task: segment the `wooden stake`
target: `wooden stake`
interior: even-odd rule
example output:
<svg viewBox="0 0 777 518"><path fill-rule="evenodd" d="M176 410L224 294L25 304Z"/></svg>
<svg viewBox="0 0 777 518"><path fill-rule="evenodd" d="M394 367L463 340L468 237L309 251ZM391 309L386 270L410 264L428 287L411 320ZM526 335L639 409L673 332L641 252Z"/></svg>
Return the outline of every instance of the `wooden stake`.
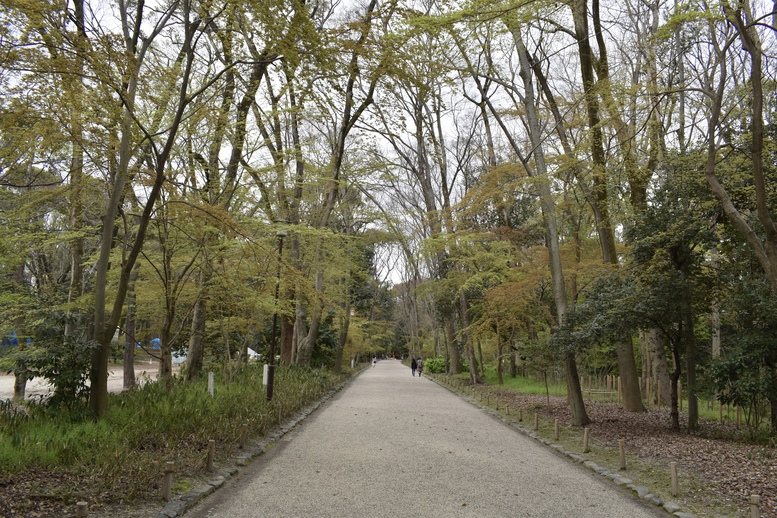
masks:
<svg viewBox="0 0 777 518"><path fill-rule="evenodd" d="M559 439L559 421L557 417L554 421L554 436L556 441L560 440Z"/></svg>
<svg viewBox="0 0 777 518"><path fill-rule="evenodd" d="M244 449L246 440L247 439L248 429L248 425L247 423L243 423L241 430L239 441L239 447L240 449Z"/></svg>
<svg viewBox="0 0 777 518"><path fill-rule="evenodd" d="M618 376L617 381L617 391L618 389L617 398L617 403L620 407L621 402L622 392L621 378L622 377Z"/></svg>
<svg viewBox="0 0 777 518"><path fill-rule="evenodd" d="M679 492L679 488L677 470L677 462L670 462L671 478L671 494L674 496L678 496Z"/></svg>
<svg viewBox="0 0 777 518"><path fill-rule="evenodd" d="M589 429L587 426L584 430L583 451L583 453L587 453L590 452L589 443Z"/></svg>
<svg viewBox="0 0 777 518"><path fill-rule="evenodd" d="M751 518L760 518L760 495L751 495L750 500L750 514Z"/></svg>
<svg viewBox="0 0 777 518"><path fill-rule="evenodd" d="M82 501L76 503L76 518L83 518L88 516L88 512L87 503Z"/></svg>
<svg viewBox="0 0 777 518"><path fill-rule="evenodd" d="M165 464L163 480L162 489L162 498L167 501L171 500L171 495L172 481L174 470L174 462L170 461Z"/></svg>
<svg viewBox="0 0 777 518"><path fill-rule="evenodd" d="M620 438L619 442L620 464L620 469L625 471L626 467L625 446L625 440Z"/></svg>
<svg viewBox="0 0 777 518"><path fill-rule="evenodd" d="M741 422L741 408L742 407L738 406L736 408L736 423L737 429L739 429Z"/></svg>
<svg viewBox="0 0 777 518"><path fill-rule="evenodd" d="M539 426L539 418L538 413L535 413L534 425L534 429L535 431L538 430Z"/></svg>
<svg viewBox="0 0 777 518"><path fill-rule="evenodd" d="M208 444L207 463L207 471L211 472L213 471L215 451L215 440L210 439Z"/></svg>
<svg viewBox="0 0 777 518"><path fill-rule="evenodd" d="M519 422L522 422L523 420L523 410L521 409L519 409Z"/></svg>

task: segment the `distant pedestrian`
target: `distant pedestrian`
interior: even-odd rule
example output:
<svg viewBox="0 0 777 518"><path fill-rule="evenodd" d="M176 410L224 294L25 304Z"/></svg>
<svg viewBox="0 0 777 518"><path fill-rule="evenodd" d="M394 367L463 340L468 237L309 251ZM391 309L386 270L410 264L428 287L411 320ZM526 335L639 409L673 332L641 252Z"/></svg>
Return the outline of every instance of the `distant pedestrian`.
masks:
<svg viewBox="0 0 777 518"><path fill-rule="evenodd" d="M376 358L373 358L372 363L373 369L376 366L377 360Z"/></svg>
<svg viewBox="0 0 777 518"><path fill-rule="evenodd" d="M423 376L422 375L424 364L424 362L420 357L417 362L417 369L419 377Z"/></svg>
<svg viewBox="0 0 777 518"><path fill-rule="evenodd" d="M417 362L415 358L412 358L411 364L411 368L412 374L414 377L417 369Z"/></svg>

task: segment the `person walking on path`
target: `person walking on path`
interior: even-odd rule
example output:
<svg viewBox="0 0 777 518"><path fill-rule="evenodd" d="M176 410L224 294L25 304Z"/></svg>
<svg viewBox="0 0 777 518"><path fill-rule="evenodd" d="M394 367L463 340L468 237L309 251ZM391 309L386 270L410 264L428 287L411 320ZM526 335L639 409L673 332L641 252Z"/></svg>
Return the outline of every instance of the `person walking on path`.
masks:
<svg viewBox="0 0 777 518"><path fill-rule="evenodd" d="M424 362L420 357L417 362L417 368L418 376L421 377L422 375L424 364Z"/></svg>
<svg viewBox="0 0 777 518"><path fill-rule="evenodd" d="M417 362L415 358L413 356L411 363L411 368L412 374L414 377L417 369Z"/></svg>

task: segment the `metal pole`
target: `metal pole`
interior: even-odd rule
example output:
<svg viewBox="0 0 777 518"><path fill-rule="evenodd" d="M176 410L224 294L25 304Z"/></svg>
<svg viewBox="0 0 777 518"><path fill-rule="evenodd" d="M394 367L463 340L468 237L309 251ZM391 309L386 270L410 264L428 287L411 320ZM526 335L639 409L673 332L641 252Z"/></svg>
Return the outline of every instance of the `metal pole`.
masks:
<svg viewBox="0 0 777 518"><path fill-rule="evenodd" d="M276 308L274 313L270 349L270 356L268 370L267 397L267 401L271 401L273 396L274 377L275 365L275 352L277 337L278 305L282 259L283 239L288 233L284 230L279 230L276 234L279 240L277 270L275 296L275 302Z"/></svg>

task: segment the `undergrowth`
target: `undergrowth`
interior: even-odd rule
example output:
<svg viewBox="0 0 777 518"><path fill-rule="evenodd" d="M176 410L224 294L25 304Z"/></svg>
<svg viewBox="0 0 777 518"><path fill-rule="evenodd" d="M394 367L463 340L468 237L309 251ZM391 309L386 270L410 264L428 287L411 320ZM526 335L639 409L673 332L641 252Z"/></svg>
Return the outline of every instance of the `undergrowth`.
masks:
<svg viewBox="0 0 777 518"><path fill-rule="evenodd" d="M215 440L219 453L235 449L245 423L251 437L261 436L288 416L314 402L343 381L343 376L319 369L281 368L276 371L273 400L268 402L262 380L262 365L249 363L229 384L216 375L215 396L209 397L205 378L192 382L176 381L170 394L165 394L162 384L148 383L141 387L110 396L109 409L102 419L92 420L85 408L63 411L37 403L22 407L4 401L0 406L0 479L40 469L67 473L76 478L89 480L88 489L72 489L72 494L57 496L66 500L81 498L94 500L98 494L120 501L158 496L157 487L164 462L173 461L179 474L194 476L204 471L209 440Z"/></svg>

